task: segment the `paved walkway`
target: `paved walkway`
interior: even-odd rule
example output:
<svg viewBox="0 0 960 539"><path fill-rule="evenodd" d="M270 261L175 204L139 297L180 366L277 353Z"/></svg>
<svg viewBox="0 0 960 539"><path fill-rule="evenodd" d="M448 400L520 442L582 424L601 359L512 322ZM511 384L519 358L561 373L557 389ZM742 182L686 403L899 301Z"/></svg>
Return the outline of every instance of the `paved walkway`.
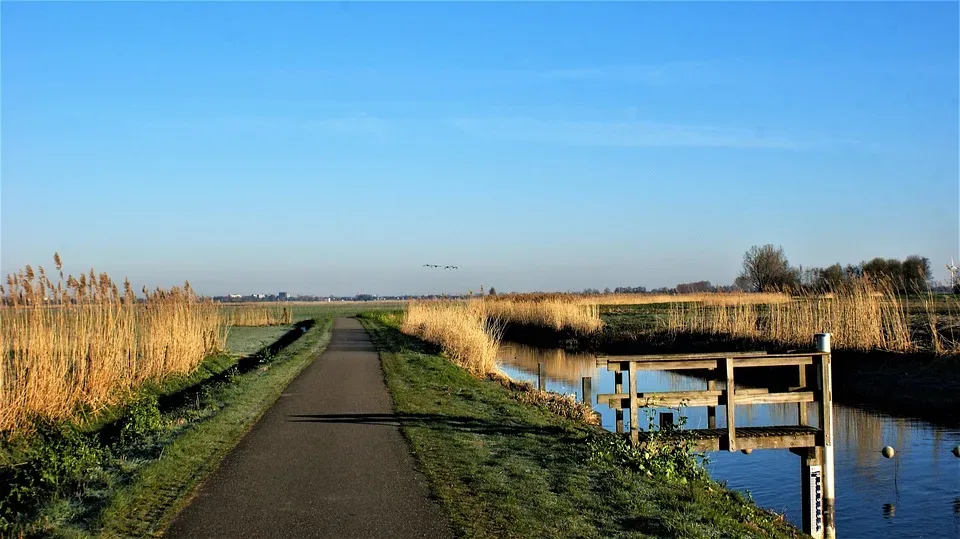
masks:
<svg viewBox="0 0 960 539"><path fill-rule="evenodd" d="M207 480L190 504L178 515L166 533L167 537L298 537L375 538L379 537L430 538L453 537L439 506L430 499L425 480L418 472L397 424L391 421L367 422L362 416L393 414L392 402L384 383L379 358L361 324L355 319L337 319L326 351L297 378Z"/></svg>

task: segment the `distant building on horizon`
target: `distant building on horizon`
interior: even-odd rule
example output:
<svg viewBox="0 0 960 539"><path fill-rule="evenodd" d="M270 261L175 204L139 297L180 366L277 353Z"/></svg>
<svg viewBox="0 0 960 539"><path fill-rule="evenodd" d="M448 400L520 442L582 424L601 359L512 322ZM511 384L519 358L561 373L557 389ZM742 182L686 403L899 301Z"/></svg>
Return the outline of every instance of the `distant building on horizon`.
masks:
<svg viewBox="0 0 960 539"><path fill-rule="evenodd" d="M281 301L287 300L288 299L288 295L287 292L278 292L278 299Z"/></svg>

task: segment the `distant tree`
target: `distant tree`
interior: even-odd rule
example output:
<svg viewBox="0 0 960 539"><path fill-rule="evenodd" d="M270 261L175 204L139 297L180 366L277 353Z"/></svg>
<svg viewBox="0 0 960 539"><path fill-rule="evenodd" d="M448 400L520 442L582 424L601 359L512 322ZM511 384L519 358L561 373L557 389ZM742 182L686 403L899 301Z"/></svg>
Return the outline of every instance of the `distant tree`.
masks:
<svg viewBox="0 0 960 539"><path fill-rule="evenodd" d="M373 295L367 294L358 294L355 298L355 300L360 301L371 301L376 299L377 298Z"/></svg>
<svg viewBox="0 0 960 539"><path fill-rule="evenodd" d="M902 264L898 259L885 259L881 257L877 257L861 264L862 274L874 282L888 280L898 286L902 283L903 279Z"/></svg>
<svg viewBox="0 0 960 539"><path fill-rule="evenodd" d="M917 255L911 255L904 260L901 265L901 269L905 290L909 292L915 292L924 291L929 288L929 282L932 277L932 270L930 262L928 258Z"/></svg>
<svg viewBox="0 0 960 539"><path fill-rule="evenodd" d="M848 282L854 280L859 279L863 277L863 270L862 265L857 265L849 264L843 268L844 280Z"/></svg>
<svg viewBox="0 0 960 539"><path fill-rule="evenodd" d="M611 294L611 289L608 287L606 287L603 292L603 294Z"/></svg>
<svg viewBox="0 0 960 539"><path fill-rule="evenodd" d="M817 292L824 292L836 289L850 280L842 267L838 262L826 268L813 268L808 271L804 278L804 285L806 289Z"/></svg>
<svg viewBox="0 0 960 539"><path fill-rule="evenodd" d="M800 279L799 270L790 266L782 247L776 247L771 244L760 246L753 246L744 254L742 271L740 277L750 290L760 292L789 290L798 286Z"/></svg>
<svg viewBox="0 0 960 539"><path fill-rule="evenodd" d="M734 288L737 290L746 292L752 290L752 285L749 279L742 275L736 278L732 286Z"/></svg>
<svg viewBox="0 0 960 539"><path fill-rule="evenodd" d="M614 293L619 294L644 293L648 292L647 291L646 287L642 286L632 287L627 286L625 287L617 287L614 289Z"/></svg>
<svg viewBox="0 0 960 539"><path fill-rule="evenodd" d="M498 294L497 293L496 288L491 286L491 287L488 292L488 295L494 296Z"/></svg>
<svg viewBox="0 0 960 539"><path fill-rule="evenodd" d="M582 293L586 295L599 295L600 291L598 289L592 288L585 288Z"/></svg>
<svg viewBox="0 0 960 539"><path fill-rule="evenodd" d="M690 293L698 293L709 292L713 290L713 287L709 281L697 281L699 282L685 283L678 284L676 288L677 293L683 294Z"/></svg>

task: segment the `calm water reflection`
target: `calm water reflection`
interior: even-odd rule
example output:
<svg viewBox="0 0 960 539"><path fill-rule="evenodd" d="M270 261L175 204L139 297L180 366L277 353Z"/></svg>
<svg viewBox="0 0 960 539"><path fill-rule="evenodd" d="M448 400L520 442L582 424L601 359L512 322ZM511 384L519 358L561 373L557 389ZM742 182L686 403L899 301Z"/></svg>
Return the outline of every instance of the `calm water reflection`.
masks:
<svg viewBox="0 0 960 539"><path fill-rule="evenodd" d="M917 420L895 418L872 411L835 405L835 446L837 493L837 523L838 537L935 537L960 538L960 459L951 454L951 448L960 443L960 429L939 427ZM801 522L799 458L785 450L757 450L750 454L720 452L710 453L709 469L712 476L734 489L750 493L759 505L784 513L794 524ZM582 376L593 377L593 393L613 393L613 372L596 369L594 355L565 353L562 349L540 349L514 343L504 343L499 354L501 369L515 379L536 382L539 362L546 363L547 390L579 396ZM798 416L797 404L737 406L736 424L746 426L796 424ZM638 387L647 391L706 389L706 381L666 371L643 371L638 374ZM687 418L686 428L706 428L706 408L689 408L682 412ZM597 406L594 399L594 407L601 414L603 427L614 431L615 414L605 406ZM887 444L898 450L895 459L886 459L879 452ZM718 427L724 424L725 414L722 409L717 412ZM817 417L811 404L808 417ZM641 413L641 429L647 424Z"/></svg>

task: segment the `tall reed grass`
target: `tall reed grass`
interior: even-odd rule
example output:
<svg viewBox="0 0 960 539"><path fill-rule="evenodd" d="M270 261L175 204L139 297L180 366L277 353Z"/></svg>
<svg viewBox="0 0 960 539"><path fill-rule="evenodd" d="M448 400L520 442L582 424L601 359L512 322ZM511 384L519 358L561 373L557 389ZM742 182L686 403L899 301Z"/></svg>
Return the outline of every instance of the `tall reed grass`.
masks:
<svg viewBox="0 0 960 539"><path fill-rule="evenodd" d="M823 296L800 296L790 301L758 305L747 303L727 305L713 305L702 303L673 303L662 329L674 332L714 334L775 342L799 346L809 345L814 333L831 332L834 347L840 349L868 350L913 351L915 347L912 339L910 323L903 301L894 287L887 283L876 284L863 280Z"/></svg>
<svg viewBox="0 0 960 539"><path fill-rule="evenodd" d="M488 317L483 299L463 301L453 301L439 300L410 302L401 325L401 331L439 345L445 354L455 363L475 374L484 374L496 371L497 353L502 335L502 328L496 319Z"/></svg>
<svg viewBox="0 0 960 539"><path fill-rule="evenodd" d="M500 295L486 298L493 301L534 302L553 302L565 304L574 303L584 305L636 305L689 302L698 302L708 304L743 304L747 303L758 304L782 303L791 301L791 295L784 293L705 292L701 293L676 294L630 293L606 294L552 293L535 292L537 293L517 293Z"/></svg>
<svg viewBox="0 0 960 539"><path fill-rule="evenodd" d="M288 306L266 305L243 305L224 307L229 325L234 326L265 326L288 325L292 323L292 308Z"/></svg>
<svg viewBox="0 0 960 539"><path fill-rule="evenodd" d="M581 296L578 300L579 302L599 305L638 305L668 303L691 303L695 302L710 305L732 305L785 303L791 301L791 295L784 293L752 293L730 292L708 292L704 293L676 294L610 294L586 296Z"/></svg>
<svg viewBox="0 0 960 539"><path fill-rule="evenodd" d="M604 325L600 315L600 305L637 305L667 303L674 304L697 304L701 306L718 306L731 305L744 308L759 304L785 304L791 301L790 295L778 293L752 294L734 293L664 294L611 294L599 295L534 293L536 294L515 294L486 298L486 307L488 314L508 323L538 326L561 331L568 330L583 335L595 333L603 329Z"/></svg>
<svg viewBox="0 0 960 539"><path fill-rule="evenodd" d="M28 426L34 418L64 419L82 409L94 412L125 399L141 384L173 374L191 372L207 355L224 348L225 333L220 310L212 302L199 299L188 284L167 290L143 291L144 297L138 301L128 280L124 282L122 292L105 272L97 275L94 271L64 280L60 258L54 255L59 280L55 283L40 266L36 272L29 266L7 277L7 287L0 287L3 303L0 307L0 408L0 432L15 431Z"/></svg>
<svg viewBox="0 0 960 539"><path fill-rule="evenodd" d="M487 315L497 318L506 323L524 324L549 328L559 331L566 330L571 330L581 334L589 334L599 331L603 326L598 305L581 303L579 299L574 298L566 299L558 299L526 301L509 299L497 299L485 302Z"/></svg>

